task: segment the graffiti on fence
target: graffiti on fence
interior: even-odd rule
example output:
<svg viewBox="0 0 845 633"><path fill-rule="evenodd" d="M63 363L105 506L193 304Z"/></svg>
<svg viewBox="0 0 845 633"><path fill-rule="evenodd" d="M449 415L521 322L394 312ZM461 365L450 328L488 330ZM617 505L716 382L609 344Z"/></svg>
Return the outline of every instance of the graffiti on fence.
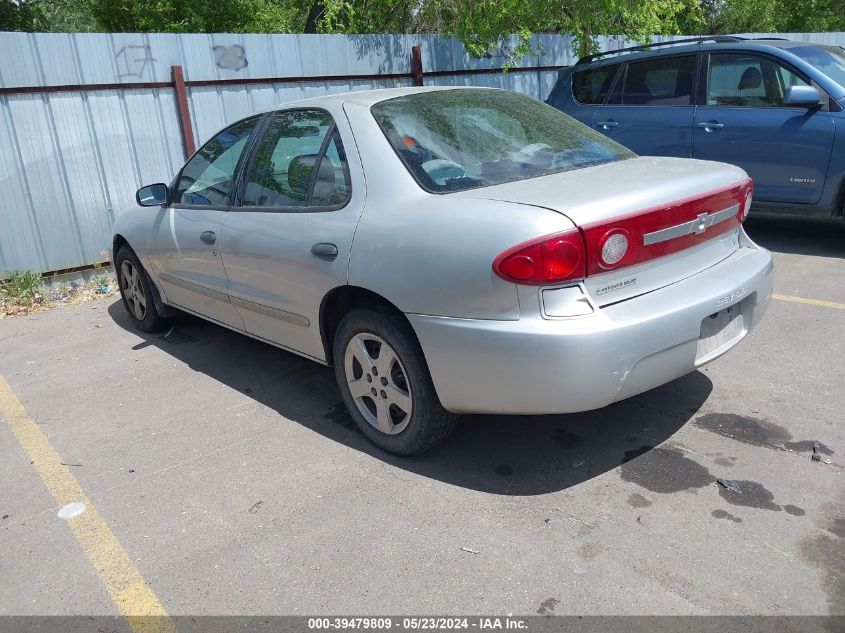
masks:
<svg viewBox="0 0 845 633"><path fill-rule="evenodd" d="M230 46L214 45L212 49L217 67L221 69L239 71L248 65L248 61L246 57L245 50L240 44L235 44Z"/></svg>
<svg viewBox="0 0 845 633"><path fill-rule="evenodd" d="M152 55L151 49L149 45L123 45L115 54L115 59L117 60L119 72L117 76L119 78L129 77L144 78L144 74L150 64L157 61Z"/></svg>
<svg viewBox="0 0 845 633"><path fill-rule="evenodd" d="M513 57L513 51L509 45L505 44L499 44L498 46L492 47L482 55L480 57L485 59L498 58L503 58L510 61Z"/></svg>

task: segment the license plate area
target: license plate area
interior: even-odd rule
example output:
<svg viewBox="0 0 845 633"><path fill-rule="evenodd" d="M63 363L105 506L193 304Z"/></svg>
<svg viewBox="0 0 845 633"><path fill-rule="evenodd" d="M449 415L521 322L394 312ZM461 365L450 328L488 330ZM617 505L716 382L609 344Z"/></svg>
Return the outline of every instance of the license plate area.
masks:
<svg viewBox="0 0 845 633"><path fill-rule="evenodd" d="M696 365L705 363L726 351L744 337L748 330L748 318L745 313L744 306L748 305L749 297L742 301L722 309L704 318L701 323L700 336L697 344Z"/></svg>

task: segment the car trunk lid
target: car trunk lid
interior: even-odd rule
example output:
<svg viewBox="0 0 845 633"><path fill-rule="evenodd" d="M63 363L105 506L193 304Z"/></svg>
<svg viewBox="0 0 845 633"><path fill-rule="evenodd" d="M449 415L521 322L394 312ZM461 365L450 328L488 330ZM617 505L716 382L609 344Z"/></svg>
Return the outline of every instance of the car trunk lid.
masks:
<svg viewBox="0 0 845 633"><path fill-rule="evenodd" d="M739 246L739 227L751 188L747 175L740 169L726 164L685 159L639 157L633 159L463 192L459 196L516 202L547 208L565 215L579 227L587 247L586 289L598 306L618 302L674 283L712 266L730 255ZM607 265L601 258L604 241L616 233L623 235L628 246L625 256L615 265Z"/></svg>

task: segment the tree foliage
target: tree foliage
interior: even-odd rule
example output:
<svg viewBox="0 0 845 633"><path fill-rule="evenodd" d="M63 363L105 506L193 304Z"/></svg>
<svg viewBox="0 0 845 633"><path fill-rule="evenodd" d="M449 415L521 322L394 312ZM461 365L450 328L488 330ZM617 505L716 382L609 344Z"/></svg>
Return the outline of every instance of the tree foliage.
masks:
<svg viewBox="0 0 845 633"><path fill-rule="evenodd" d="M33 31L44 30L46 26L41 14L34 5L34 2L19 2L15 0L0 0L0 31L4 30L9 31Z"/></svg>
<svg viewBox="0 0 845 633"><path fill-rule="evenodd" d="M715 33L780 32L779 33L845 31L845 1L841 0L724 0L720 2L710 2L706 9L708 29Z"/></svg>
<svg viewBox="0 0 845 633"><path fill-rule="evenodd" d="M91 13L98 28L106 31L117 32L289 32L301 29L299 17L303 8L295 3L263 0L183 0L88 0Z"/></svg>
<svg viewBox="0 0 845 633"><path fill-rule="evenodd" d="M453 35L461 39L471 54L483 54L511 34L517 35L517 53L528 52L528 40L532 33L565 33L575 36L577 53L594 49L594 37L601 34L625 36L630 39L645 40L653 34L675 34L691 28L697 30L705 23L699 0L472 0L466 1L434 0L383 0L379 2L364 0L326 0L325 9L320 23L323 30L330 32L355 33L380 32L435 32Z"/></svg>
<svg viewBox="0 0 845 633"><path fill-rule="evenodd" d="M489 53L513 33L517 43L508 53L516 59L530 51L530 36L535 33L558 33L574 35L573 48L577 54L593 51L597 35L614 35L645 42L654 34L766 32L803 32L845 30L845 0L212 0L0 0L0 30L45 31L178 32L270 32L381 33L440 33L457 36L475 56Z"/></svg>

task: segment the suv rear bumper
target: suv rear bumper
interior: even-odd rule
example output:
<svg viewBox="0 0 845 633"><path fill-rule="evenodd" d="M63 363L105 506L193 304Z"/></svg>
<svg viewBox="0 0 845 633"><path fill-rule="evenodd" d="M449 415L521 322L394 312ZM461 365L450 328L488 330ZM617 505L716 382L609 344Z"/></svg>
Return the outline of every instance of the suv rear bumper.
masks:
<svg viewBox="0 0 845 633"><path fill-rule="evenodd" d="M760 321L772 295L772 259L769 252L745 240L743 246L723 261L688 278L658 290L597 310L591 316L554 320L524 313L518 321L477 320L407 314L421 344L438 394L445 409L458 413L546 414L579 412L600 408L658 386L689 373L733 348ZM710 315L739 303L743 320L740 335L706 356L697 358L702 321Z"/></svg>

